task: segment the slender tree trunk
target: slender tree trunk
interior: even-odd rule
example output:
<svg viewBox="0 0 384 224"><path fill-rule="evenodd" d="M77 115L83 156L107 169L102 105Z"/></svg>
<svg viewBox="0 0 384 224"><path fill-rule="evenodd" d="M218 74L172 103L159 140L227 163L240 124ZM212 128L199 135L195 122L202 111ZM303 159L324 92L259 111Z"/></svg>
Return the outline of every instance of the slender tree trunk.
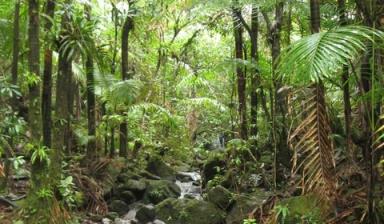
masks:
<svg viewBox="0 0 384 224"><path fill-rule="evenodd" d="M367 183L367 205L368 209L367 218L367 223L371 224L376 223L375 219L374 200L374 195L376 180L376 172L375 168L377 152L374 151L372 147L375 122L378 118L378 114L376 108L381 106L372 101L364 105L366 109L364 110L363 119L362 117L364 129L363 137L365 141L364 143L363 156L366 163L366 168L369 175ZM365 25L374 28L382 28L382 20L384 13L384 1L380 0L371 0L367 3L360 0L355 0L358 10L362 13ZM361 94L375 94L372 91L373 82L376 78L376 57L375 46L369 46L369 49L363 59L361 66L361 80L363 91Z"/></svg>
<svg viewBox="0 0 384 224"><path fill-rule="evenodd" d="M29 11L28 9L29 16L28 39L29 49L28 54L29 68L30 76L34 75L37 80L40 76L40 54L39 31L40 26L39 21L39 0L28 0L29 6ZM41 131L40 103L40 86L38 82L34 82L29 84L29 106L28 117L31 135L34 140L39 140Z"/></svg>
<svg viewBox="0 0 384 224"><path fill-rule="evenodd" d="M251 109L251 115L250 124L251 122L250 134L254 140L255 147L257 143L256 140L258 129L257 123L258 113L257 114L258 106L258 96L257 91L259 83L259 73L258 69L253 69L252 73L251 82L251 101L250 105ZM256 65L258 64L258 31L259 27L258 16L258 8L254 5L252 9L251 26L251 36L250 34L251 42L251 59L253 64Z"/></svg>
<svg viewBox="0 0 384 224"><path fill-rule="evenodd" d="M88 54L86 60L86 67L87 89L87 104L88 126L88 134L89 140L87 146L87 158L89 159L93 159L96 155L96 103L94 79L94 65L92 55ZM91 21L91 9L89 5L85 6L86 16L88 21Z"/></svg>
<svg viewBox="0 0 384 224"><path fill-rule="evenodd" d="M351 105L350 98L349 81L348 66L344 66L342 76L343 97L344 103L344 116L345 122L346 144L346 150L348 154L348 156L351 162L355 162L355 154L352 147L351 125ZM343 26L347 25L346 16L345 0L338 0L338 7L340 24Z"/></svg>
<svg viewBox="0 0 384 224"><path fill-rule="evenodd" d="M44 57L43 85L42 94L42 109L43 141L44 145L50 148L51 146L51 139L52 119L51 115L52 105L52 50L49 46L49 43L48 46L45 50ZM45 31L48 35L51 31L53 25L52 21L54 16L55 4L55 0L48 0L45 7L46 7L45 14L50 18L45 21Z"/></svg>
<svg viewBox="0 0 384 224"><path fill-rule="evenodd" d="M246 140L248 139L247 127L246 98L246 79L244 71L243 66L238 64L236 68L237 79L238 101L239 104L238 109L240 124L240 138ZM235 58L240 60L244 60L243 49L243 30L241 22L238 19L236 15L241 14L240 9L235 7L233 10L234 29L235 43Z"/></svg>
<svg viewBox="0 0 384 224"><path fill-rule="evenodd" d="M128 50L129 34L133 27L133 20L131 16L127 16L123 26L122 37L122 53L121 57L122 63L122 79L125 80L131 78L129 73L128 62ZM120 125L120 148L119 155L122 157L127 157L128 132L128 126L126 121L121 124Z"/></svg>
<svg viewBox="0 0 384 224"><path fill-rule="evenodd" d="M11 70L12 78L12 84L17 86L18 82L18 65L19 59L20 43L19 45L20 39L20 12L20 4L21 6L20 0L16 0L15 5L13 25L14 25L13 30L13 49L12 66Z"/></svg>
<svg viewBox="0 0 384 224"><path fill-rule="evenodd" d="M115 145L115 128L113 128L115 127L111 128L111 133L110 148L110 156L112 159L115 155L115 150L116 152Z"/></svg>

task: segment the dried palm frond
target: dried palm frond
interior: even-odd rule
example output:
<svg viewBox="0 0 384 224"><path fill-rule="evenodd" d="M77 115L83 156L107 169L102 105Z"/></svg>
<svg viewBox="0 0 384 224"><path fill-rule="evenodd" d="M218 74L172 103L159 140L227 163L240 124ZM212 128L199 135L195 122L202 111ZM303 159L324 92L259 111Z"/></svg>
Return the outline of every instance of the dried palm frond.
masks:
<svg viewBox="0 0 384 224"><path fill-rule="evenodd" d="M373 144L373 148L376 150L382 149L384 146L384 113L382 116L381 114L379 121L379 125L376 131L375 132L374 136L375 140Z"/></svg>
<svg viewBox="0 0 384 224"><path fill-rule="evenodd" d="M331 131L325 103L324 88L321 84L314 84L309 88L310 94L304 102L302 114L299 114L299 116L304 114L303 119L294 131L290 133L289 139L289 144L294 151L292 174L295 175L302 172L303 192L304 193L312 192L327 196L328 198L332 197L336 187L335 171L334 150L332 141L330 137Z"/></svg>

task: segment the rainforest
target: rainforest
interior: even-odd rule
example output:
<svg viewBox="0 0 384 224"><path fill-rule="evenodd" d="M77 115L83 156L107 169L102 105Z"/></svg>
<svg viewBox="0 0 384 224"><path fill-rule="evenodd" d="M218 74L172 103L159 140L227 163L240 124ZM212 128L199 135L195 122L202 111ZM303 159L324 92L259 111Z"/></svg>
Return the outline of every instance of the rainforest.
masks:
<svg viewBox="0 0 384 224"><path fill-rule="evenodd" d="M384 24L384 0L0 0L0 224L360 224L384 224Z"/></svg>

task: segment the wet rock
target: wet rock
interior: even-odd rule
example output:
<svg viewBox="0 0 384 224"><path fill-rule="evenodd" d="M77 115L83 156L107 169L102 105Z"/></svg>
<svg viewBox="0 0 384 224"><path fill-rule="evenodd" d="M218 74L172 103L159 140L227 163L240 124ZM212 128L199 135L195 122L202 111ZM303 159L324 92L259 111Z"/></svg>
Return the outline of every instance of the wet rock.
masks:
<svg viewBox="0 0 384 224"><path fill-rule="evenodd" d="M110 211L118 213L120 216L128 212L129 211L129 207L128 206L124 201L120 200L113 200L109 205L109 209Z"/></svg>
<svg viewBox="0 0 384 224"><path fill-rule="evenodd" d="M136 198L133 192L127 190L122 192L119 194L121 201L122 199L125 203L130 204L136 201Z"/></svg>
<svg viewBox="0 0 384 224"><path fill-rule="evenodd" d="M158 219L162 220L168 224L220 224L224 222L225 213L221 210L211 203L204 201L200 200L184 199L167 199L156 206L155 208Z"/></svg>
<svg viewBox="0 0 384 224"><path fill-rule="evenodd" d="M226 223L229 224L242 224L244 219L246 219L249 213L251 212L257 207L261 206L264 202L266 200L267 200L271 193L260 190L256 191L251 194L245 194L237 196L234 199L235 202L228 214L226 219Z"/></svg>
<svg viewBox="0 0 384 224"><path fill-rule="evenodd" d="M208 159L205 163L203 167L202 174L202 183L204 188L207 185L208 181L213 180L216 175L225 173L223 171L225 167L225 160L223 159L223 155L219 154L215 154L209 158Z"/></svg>
<svg viewBox="0 0 384 224"><path fill-rule="evenodd" d="M160 177L153 174L149 172L144 170L145 171L141 171L140 174L141 176L147 179L154 180L158 180L162 179Z"/></svg>
<svg viewBox="0 0 384 224"><path fill-rule="evenodd" d="M138 223L134 220L126 220L118 218L116 220L115 218L114 224L136 224Z"/></svg>
<svg viewBox="0 0 384 224"><path fill-rule="evenodd" d="M176 174L174 170L169 166L159 157L152 157L149 161L147 165L147 171L155 175L160 177L160 178L172 181L175 181L176 179Z"/></svg>
<svg viewBox="0 0 384 224"><path fill-rule="evenodd" d="M210 189L207 195L207 200L222 209L225 210L229 207L232 201L232 196L230 191L225 188L221 186L217 186L211 189Z"/></svg>
<svg viewBox="0 0 384 224"><path fill-rule="evenodd" d="M138 210L136 214L136 218L139 222L140 223L146 223L150 222L154 220L156 215L155 212L155 210L153 206L143 206Z"/></svg>
<svg viewBox="0 0 384 224"><path fill-rule="evenodd" d="M189 175L183 172L178 172L176 175L176 179L182 182L194 181L192 177L192 176Z"/></svg>
<svg viewBox="0 0 384 224"><path fill-rule="evenodd" d="M143 201L147 203L150 203L157 204L164 200L168 198L178 198L181 194L181 189L173 182L165 180L150 180L149 179L147 188L144 194Z"/></svg>
<svg viewBox="0 0 384 224"><path fill-rule="evenodd" d="M115 212L109 212L106 216L108 219L113 220L119 217L119 214Z"/></svg>
<svg viewBox="0 0 384 224"><path fill-rule="evenodd" d="M136 198L140 198L142 197L144 192L146 189L146 183L144 179L136 180L130 179L132 180L129 180L124 184L126 188L127 189L133 192Z"/></svg>

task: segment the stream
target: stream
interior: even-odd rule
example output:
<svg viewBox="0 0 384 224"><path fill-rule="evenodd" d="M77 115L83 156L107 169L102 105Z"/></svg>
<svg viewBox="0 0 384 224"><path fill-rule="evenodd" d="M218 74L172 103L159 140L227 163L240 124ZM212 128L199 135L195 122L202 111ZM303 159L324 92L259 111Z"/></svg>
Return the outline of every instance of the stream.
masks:
<svg viewBox="0 0 384 224"><path fill-rule="evenodd" d="M202 196L201 177L200 173L195 171L189 172L178 172L176 175L176 179L175 184L179 186L181 191L181 195L180 195L179 199L187 198L192 199L203 200ZM139 203L135 203L130 205L130 209L128 213L122 218L118 218L113 222L108 219L103 219L103 224L134 224L138 223L136 217L137 212L143 205ZM151 223L156 224L166 224L159 220L155 220ZM144 206L151 209L155 206L152 204L147 204Z"/></svg>

